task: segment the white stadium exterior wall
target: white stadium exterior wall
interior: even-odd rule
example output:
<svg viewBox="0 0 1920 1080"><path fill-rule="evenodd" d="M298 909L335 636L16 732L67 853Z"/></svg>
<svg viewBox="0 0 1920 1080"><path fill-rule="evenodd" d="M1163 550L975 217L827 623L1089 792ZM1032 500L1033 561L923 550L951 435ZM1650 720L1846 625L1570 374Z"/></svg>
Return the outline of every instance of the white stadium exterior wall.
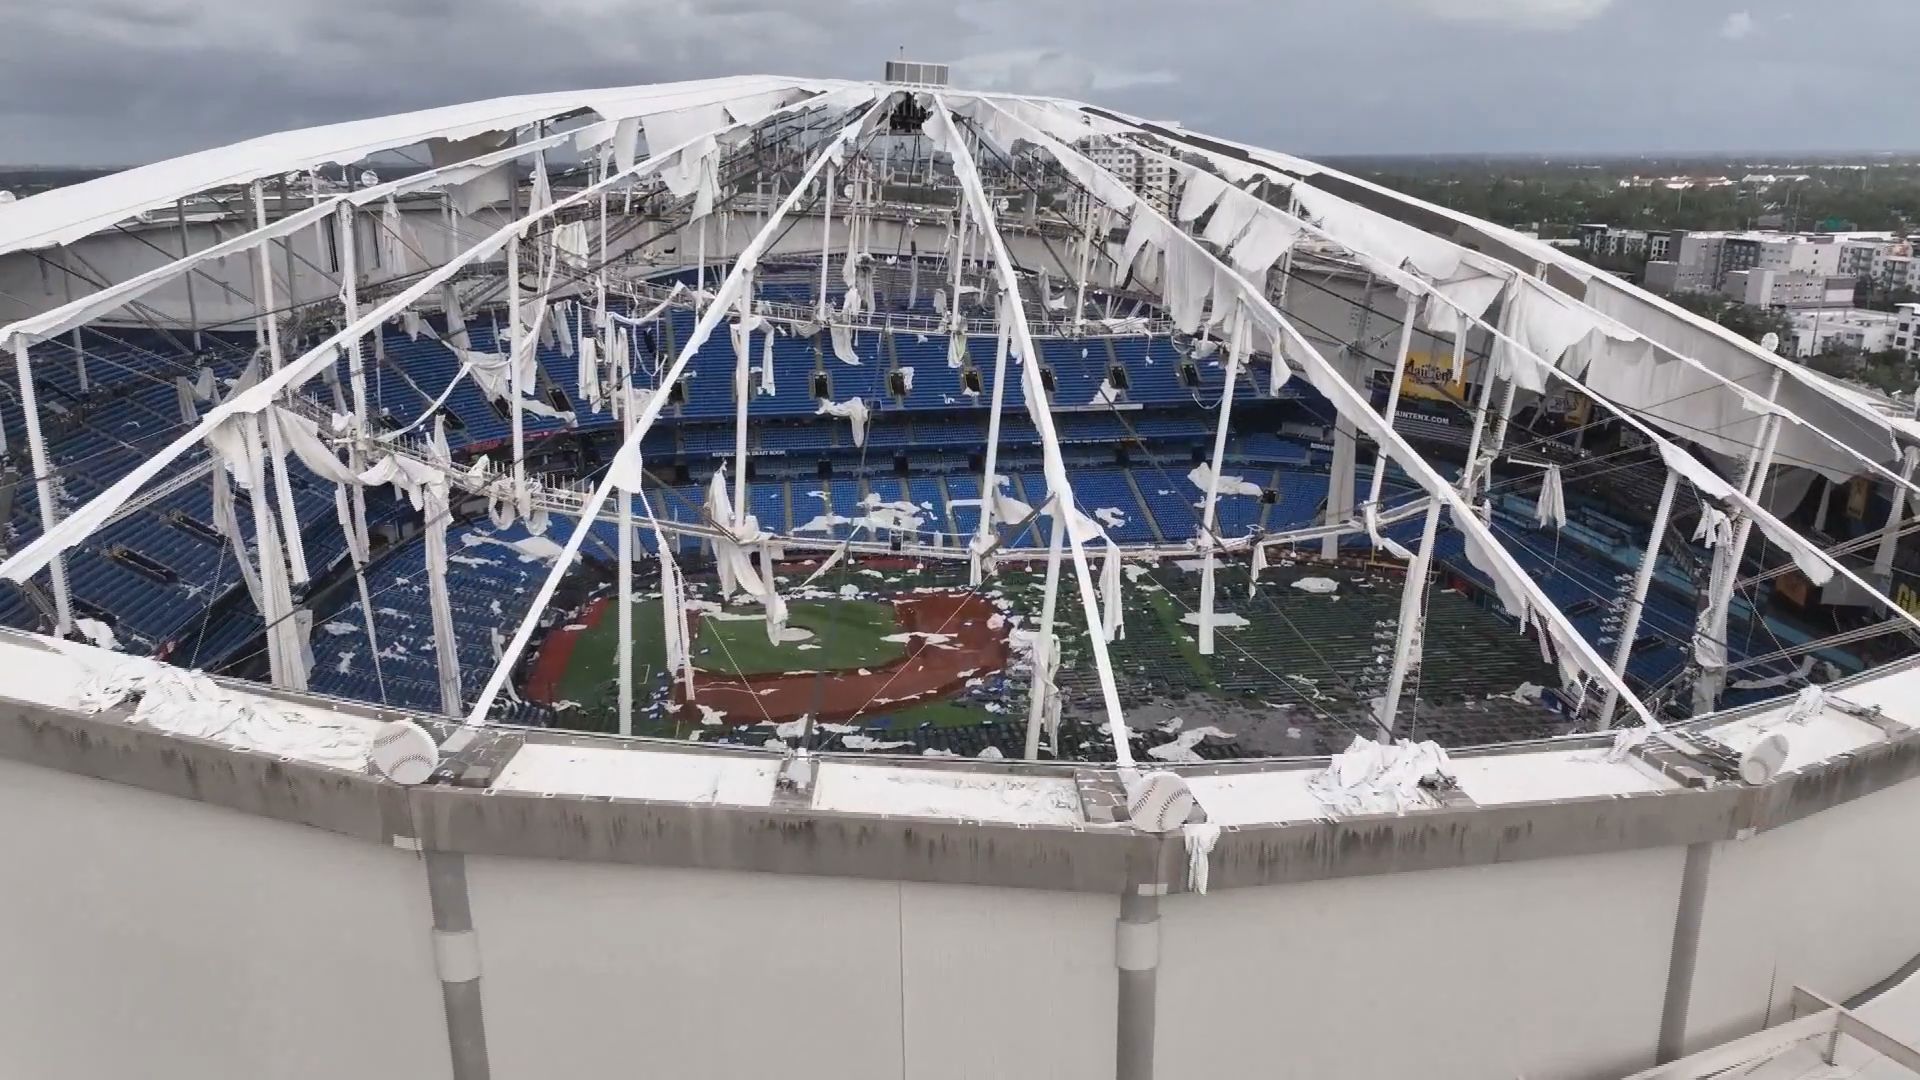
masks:
<svg viewBox="0 0 1920 1080"><path fill-rule="evenodd" d="M1163 910L1155 1077L1172 1080L1225 1076L1482 1078L1493 1076L1600 1078L1625 1075L1653 1064L1683 858L1681 848L1662 848L1602 855L1351 878L1167 898Z"/></svg>
<svg viewBox="0 0 1920 1080"><path fill-rule="evenodd" d="M0 1075L11 1077L247 1077L262 1080L378 1075L434 1080L451 1076L425 880L415 853L77 775L0 760L0 860L7 885L0 889Z"/></svg>
<svg viewBox="0 0 1920 1080"><path fill-rule="evenodd" d="M41 726L31 745L87 747L71 767L122 774L122 785L36 764L0 760L0 854L15 884L0 899L0 1075L345 1076L378 1059L396 1076L449 1077L449 1022L437 983L479 975L487 1058L495 1078L610 1075L643 1060L673 1076L916 1077L1112 1075L1119 1019L1118 889L934 883L861 875L935 873L960 880L995 861L1028 877L1046 860L1013 829L829 815L810 820L819 859L798 855L799 820L777 842L720 807L466 796L420 789L409 817L340 815L385 793L367 781L138 731L75 744ZM1683 841L1560 857L1486 856L1462 841L1463 866L1385 873L1378 845L1353 844L1329 867L1275 866L1282 883L1174 893L1161 900L1152 960L1156 1076L1178 1078L1230 1075L1604 1078L1646 1067L1661 1041L1688 849ZM1919 950L1920 859L1906 842L1920 779L1847 800L1836 788L1781 793L1822 808L1742 840L1715 840L1685 1034L1689 1049L1755 1030L1796 984L1844 999L1883 979ZM692 826L704 857L766 848L799 872L754 872L616 862L620 834L677 834ZM1726 795L1674 793L1604 804L1641 817L1600 827L1619 836L1681 835L1723 818ZM477 966L467 969L435 927L427 864L438 856L460 860ZM1485 827L1578 844L1557 803ZM1071 830L1080 873L1111 856L1099 829ZM554 854L419 855L471 842ZM923 837L906 863L878 838L902 827ZM264 800L255 814L216 806L231 788ZM183 797L147 790L185 767ZM551 848L560 835L581 837L598 856ZM850 877L805 871L822 860L856 869ZM1458 823L1469 831L1497 808L1480 807ZM8 758L30 745L9 735Z"/></svg>
<svg viewBox="0 0 1920 1080"><path fill-rule="evenodd" d="M1111 1076L1115 985L1112 949L1118 898L1012 889L598 865L508 858L469 858L467 868L486 987L489 1051L496 1077L618 1075L644 1059L650 1072L693 1080L775 1075L932 1080L973 1076L1046 1076L1067 1079Z"/></svg>
<svg viewBox="0 0 1920 1080"><path fill-rule="evenodd" d="M1689 1054L1787 1018L1791 992L1796 985L1840 1001L1870 987L1920 952L1920 845L1914 841L1914 823L1920 820L1920 781L1912 781L1840 804L1806 819L1741 840L1717 843L1712 854L1686 1038Z"/></svg>

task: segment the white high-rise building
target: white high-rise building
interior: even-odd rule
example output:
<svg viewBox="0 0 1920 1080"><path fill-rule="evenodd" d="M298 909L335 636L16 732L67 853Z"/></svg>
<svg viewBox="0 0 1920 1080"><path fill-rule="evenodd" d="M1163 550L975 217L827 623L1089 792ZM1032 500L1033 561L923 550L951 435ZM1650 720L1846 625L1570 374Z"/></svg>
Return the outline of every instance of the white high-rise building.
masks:
<svg viewBox="0 0 1920 1080"><path fill-rule="evenodd" d="M1127 145L1109 140L1097 140L1081 148L1088 160L1107 171L1163 213L1172 214L1177 194L1175 177L1170 164L1156 157L1149 158ZM1076 219L1085 213L1087 198L1085 193L1076 189L1073 199L1073 209Z"/></svg>

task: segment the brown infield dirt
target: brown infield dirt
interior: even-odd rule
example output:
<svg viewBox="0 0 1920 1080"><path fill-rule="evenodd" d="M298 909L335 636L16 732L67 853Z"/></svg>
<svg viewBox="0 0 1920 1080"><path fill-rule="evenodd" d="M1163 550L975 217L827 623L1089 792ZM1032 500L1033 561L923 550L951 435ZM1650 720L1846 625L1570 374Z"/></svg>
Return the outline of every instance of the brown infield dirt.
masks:
<svg viewBox="0 0 1920 1080"><path fill-rule="evenodd" d="M919 594L894 600L898 632L944 634L950 639L937 646L920 637L910 640L903 657L883 667L834 671L740 676L695 670L693 701L725 713L728 724L792 721L810 713L818 721L833 722L885 711L887 707L938 700L959 693L970 678L998 672L1006 666L1009 654L1006 628L992 629L988 623L999 613L989 600L964 592ZM683 700L676 682L675 704Z"/></svg>

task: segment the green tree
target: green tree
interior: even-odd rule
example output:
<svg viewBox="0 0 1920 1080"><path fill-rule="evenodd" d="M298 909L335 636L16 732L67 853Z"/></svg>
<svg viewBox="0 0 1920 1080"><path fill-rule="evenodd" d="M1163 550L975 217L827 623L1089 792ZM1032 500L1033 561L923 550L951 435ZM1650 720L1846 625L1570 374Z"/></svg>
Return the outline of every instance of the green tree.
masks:
<svg viewBox="0 0 1920 1080"><path fill-rule="evenodd" d="M1911 394L1920 383L1920 375L1907 355L1896 348L1867 353L1851 345L1833 344L1807 360L1807 366L1830 376L1870 387L1888 394Z"/></svg>
<svg viewBox="0 0 1920 1080"><path fill-rule="evenodd" d="M1744 304L1718 294L1674 293L1664 295L1671 302L1704 318L1709 319L1750 340L1759 342L1769 333L1777 334L1783 344L1792 341L1792 321L1784 311Z"/></svg>

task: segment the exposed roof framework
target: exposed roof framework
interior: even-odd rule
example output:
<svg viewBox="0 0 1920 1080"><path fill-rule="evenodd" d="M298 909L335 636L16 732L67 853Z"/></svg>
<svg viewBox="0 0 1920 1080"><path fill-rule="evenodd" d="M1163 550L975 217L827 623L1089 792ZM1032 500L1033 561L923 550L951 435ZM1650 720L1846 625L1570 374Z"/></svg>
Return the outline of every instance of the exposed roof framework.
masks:
<svg viewBox="0 0 1920 1080"><path fill-rule="evenodd" d="M560 508L575 518L563 549L476 700L463 703L442 659L447 712L484 723L592 527L613 501L624 524L646 473L640 446L696 352L728 321L737 352L738 447L732 504L705 527L775 624L779 602L765 554L756 578L751 555L782 539L752 523L743 500L750 342L769 314L754 294L755 273L799 221L821 213L819 332L851 326L859 314L853 255L861 221L877 211L849 180L875 134L908 102L955 177L954 293L969 242L976 246L999 334L992 416L997 431L1007 361L1013 360L1040 443L1053 536L1028 747L1051 697L1052 611L1061 568L1070 558L1119 763L1133 764L1106 644L1115 598L1097 585L1088 546L1118 550L1075 501L1027 312L1032 276L1015 256L980 169L983 158L1040 160L1085 196L1086 217L1065 223L1077 239L1080 295L1096 273L1154 294L1181 332L1227 342L1228 370L1203 519L1191 543L1207 563L1201 640L1211 649L1212 566L1231 546L1211 528L1235 381L1263 356L1272 390L1300 375L1425 494L1397 515L1426 517L1418 551L1382 538L1381 465L1366 503L1328 521L1322 535L1366 531L1378 545L1424 568L1443 510L1511 613L1549 648L1573 697L1600 689L1597 723L1610 724L1617 701L1647 730L1660 724L1625 681L1626 648L1604 658L1502 543L1489 523L1486 491L1520 393L1575 389L1647 440L1668 468L1667 488L1627 610L1636 622L1679 480L1724 519L1695 647L1705 668L1723 670L1727 612L1750 531L1756 526L1817 584L1841 576L1916 630L1920 621L1762 506L1762 489L1775 465L1806 466L1832 478L1868 474L1918 496L1900 428L1858 395L1538 243L1294 158L1056 99L765 76L504 99L275 135L164 162L0 207L0 253L63 245L210 189L276 177L426 142L435 166L412 176L335 195L221 242L4 327L28 413L44 533L0 564L0 575L19 582L50 571L63 634L69 627L62 558L186 455L205 445L253 490L258 536L278 535L265 507L275 477L285 518L287 449L343 491L378 483L405 486L443 539L449 492L487 493L530 510L537 494L522 467L522 423L545 306L560 282L597 301L600 348L610 355L608 203L638 193L666 198L676 235L696 230L701 251L696 326L648 394L618 382L623 447L590 495ZM498 226L363 307L352 285L350 238L337 330L284 357L272 315L261 320L272 349L264 367L97 497L62 519L51 502L29 348L127 306L206 264L238 254L257 258L270 293L269 245L332 220L343 223L409 192L449 192L520 167L534 161L533 189ZM463 273L504 279L511 332L507 356L468 361L462 375L497 380L512 408L515 457L504 475L461 468L429 437L420 449L368 429L360 350L384 323L435 301ZM1310 240L1398 290L1403 308L1388 405L1378 410L1358 387L1378 366L1359 348L1330 354L1302 331L1285 300L1296 248ZM1452 341L1460 365L1470 336L1486 343L1467 470L1450 479L1394 429L1397 395L1415 328ZM355 413L329 434L300 419L294 394L345 356L352 358ZM1174 205L1158 206L1084 151L1092 144L1119 144L1173 176ZM305 578L296 535L284 552L260 551L262 609L271 629L290 618L285 577ZM1401 679L1417 658L1422 604L1411 572L1383 730L1391 732ZM548 188L546 156L577 151L592 169L589 183L559 198ZM990 565L995 479L989 457L979 542L952 554ZM713 221L742 238L709 289L705 245ZM776 179L776 196L730 218L743 170ZM795 123L799 152L768 168L758 134ZM830 309L827 252L839 244L846 235L845 307ZM299 686L292 638L269 635L276 680ZM1726 480L1681 440L1738 463L1739 482ZM364 559L365 521L343 508L341 523ZM1095 220L1124 224L1124 240L1106 244ZM835 402L860 430L866 406ZM632 577L630 548L622 542L622 585Z"/></svg>

